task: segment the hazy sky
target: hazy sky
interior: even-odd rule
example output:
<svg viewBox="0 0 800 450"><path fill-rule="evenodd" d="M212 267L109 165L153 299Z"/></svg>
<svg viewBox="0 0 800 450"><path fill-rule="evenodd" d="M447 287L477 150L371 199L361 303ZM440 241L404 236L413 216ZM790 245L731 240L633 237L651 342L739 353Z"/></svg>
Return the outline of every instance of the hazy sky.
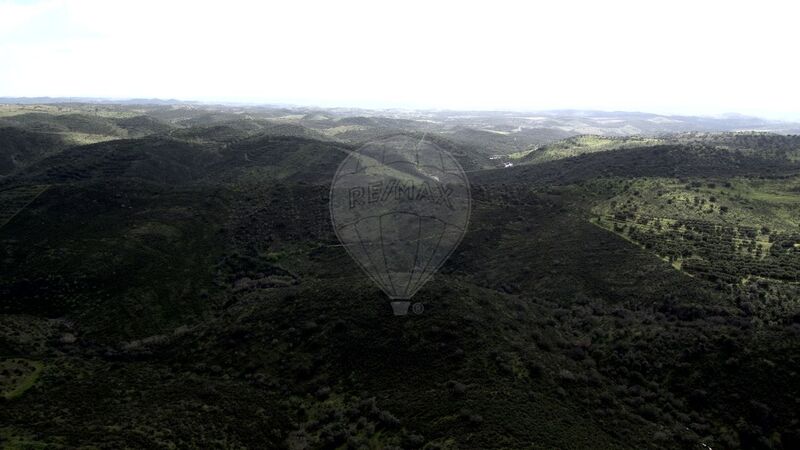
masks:
<svg viewBox="0 0 800 450"><path fill-rule="evenodd" d="M0 96L154 97L214 101L275 102L341 106L535 110L561 108L624 110L701 114L736 112L800 119L799 1L752 1L498 1L297 1L247 3L228 0L205 2L70 0L0 1Z"/></svg>

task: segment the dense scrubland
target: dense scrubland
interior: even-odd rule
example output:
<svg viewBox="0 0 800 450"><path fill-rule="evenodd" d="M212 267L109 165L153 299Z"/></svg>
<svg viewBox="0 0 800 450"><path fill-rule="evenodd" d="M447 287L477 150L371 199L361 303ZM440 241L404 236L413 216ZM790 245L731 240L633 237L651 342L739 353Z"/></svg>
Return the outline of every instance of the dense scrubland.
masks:
<svg viewBox="0 0 800 450"><path fill-rule="evenodd" d="M370 448L742 448L791 449L800 447L800 140L797 127L745 118L709 119L628 114L558 112L537 114L330 110L292 108L58 103L0 106L0 443L11 448L137 447ZM469 174L473 200L472 223L459 249L414 299L426 307L422 315L394 317L384 295L357 267L335 238L328 215L328 186L341 159L369 140L400 133L427 138L453 154Z"/></svg>

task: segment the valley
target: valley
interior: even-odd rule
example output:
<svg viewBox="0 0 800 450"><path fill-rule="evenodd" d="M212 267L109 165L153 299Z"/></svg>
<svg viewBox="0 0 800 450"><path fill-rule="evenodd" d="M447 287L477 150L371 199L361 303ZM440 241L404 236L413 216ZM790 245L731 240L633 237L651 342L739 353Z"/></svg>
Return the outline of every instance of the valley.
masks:
<svg viewBox="0 0 800 450"><path fill-rule="evenodd" d="M716 118L566 111L531 113L371 110L192 104L74 103L2 105L0 118L0 444L10 448L143 447L366 448L451 449L484 448L797 448L800 444L800 139L800 125L744 117ZM412 300L424 304L424 314L393 317L388 300L341 247L330 224L329 191L336 168L347 155L374 139L397 135L426 139L452 154L468 174L473 202L469 228L459 248Z"/></svg>

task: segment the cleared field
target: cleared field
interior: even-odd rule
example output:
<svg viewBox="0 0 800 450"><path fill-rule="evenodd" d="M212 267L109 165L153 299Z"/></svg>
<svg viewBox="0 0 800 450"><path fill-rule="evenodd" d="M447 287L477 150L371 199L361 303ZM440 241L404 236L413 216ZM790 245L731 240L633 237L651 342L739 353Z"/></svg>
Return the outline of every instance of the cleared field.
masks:
<svg viewBox="0 0 800 450"><path fill-rule="evenodd" d="M592 223L611 231L653 253L682 272L714 283L718 290L728 293L740 302L751 302L759 308L770 306L771 315L791 314L795 311L800 290L800 219L796 205L800 196L793 193L798 179L768 180L735 179L721 183L706 180L683 182L672 179L641 179L633 182L617 181L618 194L593 209Z"/></svg>
<svg viewBox="0 0 800 450"><path fill-rule="evenodd" d="M117 136L72 132L68 132L64 133L59 133L69 145L85 145L112 140L119 139Z"/></svg>
<svg viewBox="0 0 800 450"><path fill-rule="evenodd" d="M19 397L34 385L44 367L43 363L20 358L14 358L0 361L0 396L9 400Z"/></svg>
<svg viewBox="0 0 800 450"><path fill-rule="evenodd" d="M536 149L513 154L510 158L521 160L525 163L533 164L573 157L585 154L609 151L626 148L651 146L663 143L661 139L641 137L628 137L622 138L591 135L582 135L565 139Z"/></svg>

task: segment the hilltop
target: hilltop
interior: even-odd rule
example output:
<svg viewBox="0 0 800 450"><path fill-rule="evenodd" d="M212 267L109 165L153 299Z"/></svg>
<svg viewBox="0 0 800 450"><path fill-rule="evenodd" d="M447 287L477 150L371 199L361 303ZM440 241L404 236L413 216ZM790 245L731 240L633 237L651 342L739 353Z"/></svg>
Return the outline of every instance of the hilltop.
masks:
<svg viewBox="0 0 800 450"><path fill-rule="evenodd" d="M502 112L386 111L254 106L219 106L170 102L49 102L0 106L0 443L9 446L356 448L797 448L800 444L800 339L800 214L800 138L795 125L744 117L710 119L643 114L563 111L532 114ZM329 184L342 159L368 141L398 134L427 139L453 154L467 172L472 189L473 210L468 231L456 252L413 299L425 306L421 315L394 317L384 294L362 273L337 240L329 221Z"/></svg>

